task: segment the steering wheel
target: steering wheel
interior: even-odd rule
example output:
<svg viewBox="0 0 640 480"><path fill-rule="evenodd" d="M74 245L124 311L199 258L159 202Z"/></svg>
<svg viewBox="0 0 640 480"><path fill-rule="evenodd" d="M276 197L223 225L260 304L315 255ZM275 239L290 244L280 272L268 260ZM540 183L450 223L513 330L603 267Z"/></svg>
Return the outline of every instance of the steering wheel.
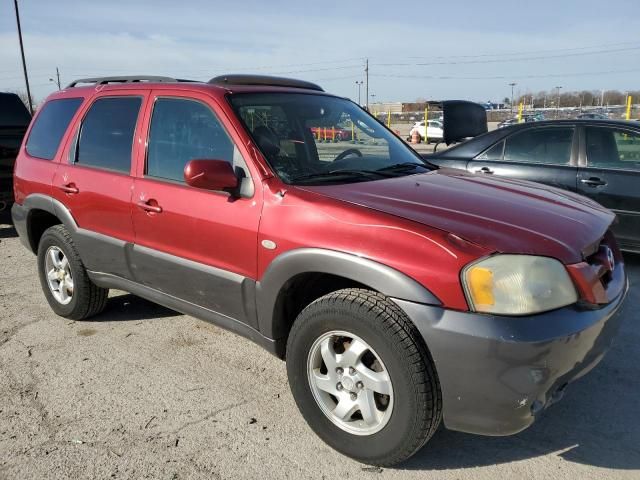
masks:
<svg viewBox="0 0 640 480"><path fill-rule="evenodd" d="M334 160L334 162L335 162L339 161L352 154L354 154L358 156L358 157L362 157L363 155L359 149L355 148L350 148L340 153Z"/></svg>

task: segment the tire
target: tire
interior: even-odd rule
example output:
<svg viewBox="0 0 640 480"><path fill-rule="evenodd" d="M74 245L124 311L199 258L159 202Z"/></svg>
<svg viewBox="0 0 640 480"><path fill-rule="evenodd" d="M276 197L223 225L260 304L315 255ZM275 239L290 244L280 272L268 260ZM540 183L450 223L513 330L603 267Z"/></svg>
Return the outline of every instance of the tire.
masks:
<svg viewBox="0 0 640 480"><path fill-rule="evenodd" d="M442 397L434 364L426 345L415 327L398 306L379 293L361 289L346 289L331 293L314 301L301 312L295 321L287 342L287 373L293 396L302 415L318 436L337 451L364 463L380 466L390 466L408 459L430 439L438 427L442 417ZM365 409L358 410L343 422L333 414L341 409L337 406L345 399L364 403L372 394L375 398L375 415L365 415ZM389 398L376 392L383 391L376 385L374 393L358 379L369 378L360 374L368 370L364 363L376 359L370 366L376 378L390 378ZM343 345L344 351L336 372L344 369L341 376L330 378L330 362L325 362L326 344L332 343L336 353ZM356 340L369 348L355 364L357 369L349 368L345 360ZM322 389L332 389L336 378L340 379L335 396ZM344 342L342 334L352 335L351 343ZM315 377L324 379L322 384L310 379ZM351 411L345 406L346 416ZM318 365L317 354L322 358ZM367 416L371 422L364 421Z"/></svg>
<svg viewBox="0 0 640 480"><path fill-rule="evenodd" d="M37 257L39 277L44 294L51 308L57 315L74 320L83 320L98 314L103 311L106 305L109 290L96 286L89 278L69 232L63 225L55 225L46 230L40 239ZM58 290L54 291L50 284L49 274L53 268L58 274L62 270L66 272L64 282L58 279L51 280L58 285ZM71 283L66 283L69 275ZM71 288L66 287L71 284Z"/></svg>

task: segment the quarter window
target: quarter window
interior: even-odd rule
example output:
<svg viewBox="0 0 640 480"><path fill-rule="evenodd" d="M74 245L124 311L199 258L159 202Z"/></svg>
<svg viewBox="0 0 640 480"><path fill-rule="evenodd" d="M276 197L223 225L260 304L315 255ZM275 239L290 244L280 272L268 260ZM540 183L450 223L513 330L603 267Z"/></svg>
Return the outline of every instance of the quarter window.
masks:
<svg viewBox="0 0 640 480"><path fill-rule="evenodd" d="M82 124L76 152L75 162L81 165L96 167L126 173L130 173L133 140L136 124L142 100L138 97L110 97L96 100L89 110Z"/></svg>
<svg viewBox="0 0 640 480"><path fill-rule="evenodd" d="M62 139L68 127L71 120L82 103L83 98L67 98L65 99L53 100L46 103L38 115L32 128L26 146L26 150L31 156L43 159L50 160L54 158Z"/></svg>
<svg viewBox="0 0 640 480"><path fill-rule="evenodd" d="M476 158L476 160L495 161L501 161L503 157L503 154L505 142L501 141L494 145L487 150Z"/></svg>
<svg viewBox="0 0 640 480"><path fill-rule="evenodd" d="M504 160L508 161L528 163L563 165L570 164L574 128L553 127L551 128L532 128L515 134L507 138L505 142L504 155Z"/></svg>
<svg viewBox="0 0 640 480"><path fill-rule="evenodd" d="M155 103L150 129L146 172L148 176L183 182L185 165L192 159L207 159L224 160L233 164L234 148L233 143L219 121L209 107L197 101L193 100L174 98L159 98Z"/></svg>
<svg viewBox="0 0 640 480"><path fill-rule="evenodd" d="M633 170L640 170L640 134L622 130L600 127L586 127L587 156L587 161L589 166L596 167Z"/></svg>

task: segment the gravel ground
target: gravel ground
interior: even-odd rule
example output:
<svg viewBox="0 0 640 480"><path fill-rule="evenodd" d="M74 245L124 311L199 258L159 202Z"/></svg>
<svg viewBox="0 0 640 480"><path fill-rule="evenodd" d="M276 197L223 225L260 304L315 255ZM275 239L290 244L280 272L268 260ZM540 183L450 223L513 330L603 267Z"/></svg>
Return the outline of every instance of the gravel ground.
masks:
<svg viewBox="0 0 640 480"><path fill-rule="evenodd" d="M632 288L625 308L626 319L615 346L599 367L569 388L563 401L550 408L539 422L518 436L499 438L481 437L440 430L427 446L410 461L394 469L378 469L359 464L331 450L310 431L296 409L287 384L284 364L248 341L210 325L120 292L112 292L106 311L93 321L73 322L53 315L41 292L36 273L35 257L21 246L12 227L0 225L0 479L81 478L287 478L520 479L640 479L640 422L637 414L640 397L640 257L627 256Z"/></svg>

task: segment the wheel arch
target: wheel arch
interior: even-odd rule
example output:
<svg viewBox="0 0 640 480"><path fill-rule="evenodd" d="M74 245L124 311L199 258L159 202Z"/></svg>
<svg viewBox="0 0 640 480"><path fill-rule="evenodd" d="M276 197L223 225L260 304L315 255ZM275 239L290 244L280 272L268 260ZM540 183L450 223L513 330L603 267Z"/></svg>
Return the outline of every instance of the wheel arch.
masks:
<svg viewBox="0 0 640 480"><path fill-rule="evenodd" d="M314 248L302 248L288 251L280 255L273 260L256 286L259 329L263 335L276 340L286 339L294 319L298 312L287 311L287 297L298 295L309 298L310 302L316 299L319 292L323 295L339 289L353 287L366 288L380 293L386 296L428 305L441 305L439 299L420 283L397 270L386 265L355 255L331 250ZM320 279L331 284L320 287L307 288L309 284L300 279L316 282ZM302 284L306 288L294 288Z"/></svg>
<svg viewBox="0 0 640 480"><path fill-rule="evenodd" d="M77 231L77 225L69 210L59 201L47 195L41 194L31 194L25 198L21 206L23 214L19 219L14 214L14 222L24 222L21 229L26 235L25 244L33 253L37 253L38 245L40 239L45 230L53 225L62 224L72 232Z"/></svg>

